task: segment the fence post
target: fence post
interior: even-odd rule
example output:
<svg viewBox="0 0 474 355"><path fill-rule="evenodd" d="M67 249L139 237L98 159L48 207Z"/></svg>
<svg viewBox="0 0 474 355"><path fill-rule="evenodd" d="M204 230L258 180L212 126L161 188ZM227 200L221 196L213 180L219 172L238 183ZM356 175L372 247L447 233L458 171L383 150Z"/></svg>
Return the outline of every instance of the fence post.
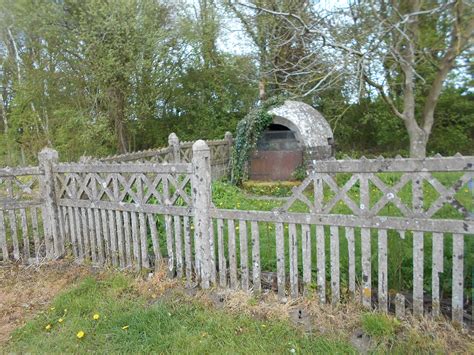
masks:
<svg viewBox="0 0 474 355"><path fill-rule="evenodd" d="M59 218L54 186L54 179L53 166L58 163L58 153L56 150L49 148L45 148L38 153L39 166L43 170L44 174L41 185L41 193L43 201L43 205L42 210L45 233L46 257L52 259L64 255L65 249L64 242L59 232Z"/></svg>
<svg viewBox="0 0 474 355"><path fill-rule="evenodd" d="M233 140L233 136L231 132L228 131L225 133L224 140L227 141L228 147L228 155L229 161L231 160L232 152Z"/></svg>
<svg viewBox="0 0 474 355"><path fill-rule="evenodd" d="M171 133L168 138L168 143L170 151L172 158L172 163L179 163L181 162L180 155L180 143L179 139L175 133Z"/></svg>
<svg viewBox="0 0 474 355"><path fill-rule="evenodd" d="M211 271L210 232L211 182L210 149L204 140L199 140L194 143L192 148L193 152L192 163L193 168L192 183L192 190L194 214L194 220L196 247L195 245L197 274L201 277L201 287L205 289L209 288L210 284Z"/></svg>

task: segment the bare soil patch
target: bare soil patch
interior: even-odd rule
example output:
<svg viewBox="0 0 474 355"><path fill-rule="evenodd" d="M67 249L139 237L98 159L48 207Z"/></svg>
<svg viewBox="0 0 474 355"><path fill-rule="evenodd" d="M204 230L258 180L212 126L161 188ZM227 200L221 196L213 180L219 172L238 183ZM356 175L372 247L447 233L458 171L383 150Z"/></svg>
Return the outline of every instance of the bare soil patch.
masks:
<svg viewBox="0 0 474 355"><path fill-rule="evenodd" d="M5 343L9 338L13 330L20 326L40 312L47 308L49 304L57 294L73 283L87 274L89 268L79 266L68 261L63 260L34 265L10 264L0 264L0 344Z"/></svg>

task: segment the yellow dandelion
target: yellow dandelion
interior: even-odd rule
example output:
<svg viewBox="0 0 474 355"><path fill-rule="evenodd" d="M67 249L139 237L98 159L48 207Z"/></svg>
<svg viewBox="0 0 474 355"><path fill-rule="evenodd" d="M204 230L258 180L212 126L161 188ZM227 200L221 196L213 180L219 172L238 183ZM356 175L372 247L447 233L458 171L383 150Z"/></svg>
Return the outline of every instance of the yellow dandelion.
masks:
<svg viewBox="0 0 474 355"><path fill-rule="evenodd" d="M49 324L45 326L45 330L48 330L48 332L51 328L52 327L51 324Z"/></svg>
<svg viewBox="0 0 474 355"><path fill-rule="evenodd" d="M93 319L95 320L99 320L100 316L100 315L96 313L96 314L93 315Z"/></svg>
<svg viewBox="0 0 474 355"><path fill-rule="evenodd" d="M51 307L50 310L53 311L55 310L55 307Z"/></svg>
<svg viewBox="0 0 474 355"><path fill-rule="evenodd" d="M65 320L63 318L59 318L58 321L58 323L61 323Z"/></svg>
<svg viewBox="0 0 474 355"><path fill-rule="evenodd" d="M264 324L262 324L262 328L266 328L266 325Z"/></svg>
<svg viewBox="0 0 474 355"><path fill-rule="evenodd" d="M76 336L78 339L82 339L85 335L85 332L81 330L82 331L79 331L76 335Z"/></svg>
<svg viewBox="0 0 474 355"><path fill-rule="evenodd" d="M129 325L126 325L121 328L123 330L127 330L129 327Z"/></svg>

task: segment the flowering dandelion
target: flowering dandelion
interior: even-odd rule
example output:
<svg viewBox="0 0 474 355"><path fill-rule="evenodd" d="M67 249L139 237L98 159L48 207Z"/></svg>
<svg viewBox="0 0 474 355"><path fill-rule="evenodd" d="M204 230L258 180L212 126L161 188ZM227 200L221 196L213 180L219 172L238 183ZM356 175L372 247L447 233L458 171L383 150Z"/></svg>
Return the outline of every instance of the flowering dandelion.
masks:
<svg viewBox="0 0 474 355"><path fill-rule="evenodd" d="M49 324L45 326L45 330L49 331L51 328L52 327L51 324Z"/></svg>
<svg viewBox="0 0 474 355"><path fill-rule="evenodd" d="M58 321L58 323L61 323L65 320L63 318L59 318Z"/></svg>
<svg viewBox="0 0 474 355"><path fill-rule="evenodd" d="M76 336L78 339L82 339L85 335L85 332L81 330L82 331L79 331L76 335Z"/></svg>
<svg viewBox="0 0 474 355"><path fill-rule="evenodd" d="M127 330L129 327L129 325L126 325L121 328L123 330Z"/></svg>
<svg viewBox="0 0 474 355"><path fill-rule="evenodd" d="M100 319L100 315L97 313L93 315L93 320L99 320Z"/></svg>

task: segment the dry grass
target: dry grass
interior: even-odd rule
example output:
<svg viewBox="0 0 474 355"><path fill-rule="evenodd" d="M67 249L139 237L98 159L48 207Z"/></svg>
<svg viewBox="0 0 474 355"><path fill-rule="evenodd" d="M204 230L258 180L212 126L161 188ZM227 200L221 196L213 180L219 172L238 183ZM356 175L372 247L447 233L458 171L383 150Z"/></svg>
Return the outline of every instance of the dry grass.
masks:
<svg viewBox="0 0 474 355"><path fill-rule="evenodd" d="M19 264L0 264L0 344L6 342L9 338L12 331L23 324L28 320L32 318L39 312L45 309L57 294L62 291L69 285L86 275L88 269L65 261L56 261L34 266L34 265L27 266Z"/></svg>

